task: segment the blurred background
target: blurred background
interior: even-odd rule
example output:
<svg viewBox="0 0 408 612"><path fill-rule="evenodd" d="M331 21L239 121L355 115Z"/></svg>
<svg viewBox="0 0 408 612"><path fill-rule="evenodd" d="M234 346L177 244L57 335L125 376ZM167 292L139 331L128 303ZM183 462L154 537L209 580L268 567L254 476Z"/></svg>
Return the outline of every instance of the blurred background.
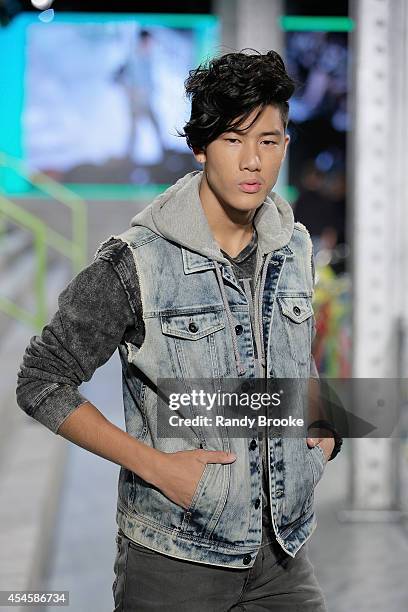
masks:
<svg viewBox="0 0 408 612"><path fill-rule="evenodd" d="M77 612L105 612L113 608L112 592L118 467L65 441L26 416L15 404L16 375L26 346L57 309L57 296L78 271L90 263L101 241L128 228L130 219L158 193L197 166L183 139L176 136L190 114L182 84L189 70L208 57L247 47L280 52L299 87L290 102L290 148L275 190L290 201L296 219L307 227L313 239L317 282L314 302L317 330L313 351L320 376L335 379L368 378L374 391L379 378L391 380L402 415L406 415L408 299L408 121L405 110L408 98L408 2L404 0L301 0L101 1L0 0L0 589L43 589L70 590L70 607ZM346 439L341 454L329 464L316 490L318 527L309 544L310 555L331 612L404 611L408 600L406 569L408 565L408 429L406 416L398 421L391 438ZM112 421L124 429L119 358L117 352L80 391Z"/></svg>

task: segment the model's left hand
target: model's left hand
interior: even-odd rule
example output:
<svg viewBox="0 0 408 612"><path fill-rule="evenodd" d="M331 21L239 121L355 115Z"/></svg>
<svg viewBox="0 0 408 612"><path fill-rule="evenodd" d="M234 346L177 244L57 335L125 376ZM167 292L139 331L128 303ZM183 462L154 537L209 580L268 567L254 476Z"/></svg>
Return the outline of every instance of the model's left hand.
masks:
<svg viewBox="0 0 408 612"><path fill-rule="evenodd" d="M335 445L334 437L327 437L323 438L307 438L307 443L310 449L318 444L323 450L327 462L330 457Z"/></svg>

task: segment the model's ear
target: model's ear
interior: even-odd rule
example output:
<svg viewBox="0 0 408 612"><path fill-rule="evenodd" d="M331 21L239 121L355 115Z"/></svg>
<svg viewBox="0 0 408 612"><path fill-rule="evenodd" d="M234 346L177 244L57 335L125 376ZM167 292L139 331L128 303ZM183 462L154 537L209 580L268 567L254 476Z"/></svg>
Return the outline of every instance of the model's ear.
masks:
<svg viewBox="0 0 408 612"><path fill-rule="evenodd" d="M287 134L286 133L284 140L284 151L281 163L285 160L287 150L290 140L290 136Z"/></svg>
<svg viewBox="0 0 408 612"><path fill-rule="evenodd" d="M204 164L206 161L206 155L204 150L196 149L198 148L193 148L193 150L194 156L197 162L200 163Z"/></svg>

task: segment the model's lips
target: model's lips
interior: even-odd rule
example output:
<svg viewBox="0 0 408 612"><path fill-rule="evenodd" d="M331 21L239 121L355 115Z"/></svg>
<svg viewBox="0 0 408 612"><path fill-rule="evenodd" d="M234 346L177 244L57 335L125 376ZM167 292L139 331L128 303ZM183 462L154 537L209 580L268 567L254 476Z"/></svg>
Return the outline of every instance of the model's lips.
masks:
<svg viewBox="0 0 408 612"><path fill-rule="evenodd" d="M247 193L254 193L258 192L261 188L261 184L259 182L249 181L247 182L243 182L239 183L239 188L243 191Z"/></svg>

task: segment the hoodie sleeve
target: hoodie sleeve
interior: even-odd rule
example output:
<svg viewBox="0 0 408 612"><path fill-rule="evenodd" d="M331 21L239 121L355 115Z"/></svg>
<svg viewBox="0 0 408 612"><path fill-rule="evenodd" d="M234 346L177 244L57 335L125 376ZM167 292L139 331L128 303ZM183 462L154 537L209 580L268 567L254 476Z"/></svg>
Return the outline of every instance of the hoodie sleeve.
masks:
<svg viewBox="0 0 408 612"><path fill-rule="evenodd" d="M33 336L25 351L18 375L16 392L17 404L23 411L55 433L63 422L75 409L88 400L79 392L78 387L82 382L90 380L95 370L107 362L125 335L139 326L141 321L140 295L134 263L128 252L128 247L120 241L111 241L92 263L81 271L59 295L57 311L39 335Z"/></svg>

